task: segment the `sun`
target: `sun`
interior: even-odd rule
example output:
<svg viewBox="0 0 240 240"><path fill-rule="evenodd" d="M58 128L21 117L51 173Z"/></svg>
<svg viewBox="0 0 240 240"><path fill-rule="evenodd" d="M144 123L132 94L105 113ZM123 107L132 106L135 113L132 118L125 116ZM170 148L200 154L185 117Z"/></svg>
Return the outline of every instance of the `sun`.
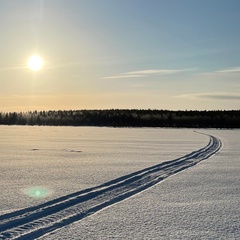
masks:
<svg viewBox="0 0 240 240"><path fill-rule="evenodd" d="M33 56L29 57L28 61L28 65L27 63L29 69L33 71L39 71L41 68L42 70L42 68L44 64L44 62L41 56L37 55L31 55Z"/></svg>

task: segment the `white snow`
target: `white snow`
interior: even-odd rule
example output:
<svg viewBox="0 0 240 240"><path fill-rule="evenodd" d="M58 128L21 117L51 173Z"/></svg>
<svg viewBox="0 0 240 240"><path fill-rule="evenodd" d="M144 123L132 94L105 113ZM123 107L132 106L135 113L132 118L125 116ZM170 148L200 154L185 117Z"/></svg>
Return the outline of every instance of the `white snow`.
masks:
<svg viewBox="0 0 240 240"><path fill-rule="evenodd" d="M1 197L0 207L1 215L24 208L38 205L68 194L99 185L116 178L159 163L175 159L207 145L209 137L195 133L190 129L125 129L103 128L39 127L1 126L0 130L2 138L0 143L1 153L0 159L1 173L0 185ZM218 154L186 170L167 178L156 185L127 199L123 200L79 221L58 229L41 239L185 239L236 239L240 238L239 211L240 192L238 187L240 162L239 145L239 130L200 130L220 138L224 145ZM28 195L26 190L36 188L33 196Z"/></svg>

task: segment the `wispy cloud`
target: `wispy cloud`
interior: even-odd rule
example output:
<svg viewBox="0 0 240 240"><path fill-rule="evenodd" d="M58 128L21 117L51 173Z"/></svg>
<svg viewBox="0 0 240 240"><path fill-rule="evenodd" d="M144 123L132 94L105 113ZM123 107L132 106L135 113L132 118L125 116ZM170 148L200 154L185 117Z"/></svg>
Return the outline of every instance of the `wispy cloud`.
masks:
<svg viewBox="0 0 240 240"><path fill-rule="evenodd" d="M130 85L130 87L134 87L141 88L146 86L143 84L134 84Z"/></svg>
<svg viewBox="0 0 240 240"><path fill-rule="evenodd" d="M106 77L102 78L104 79L113 79L128 78L134 78L145 77L145 75L135 74L130 75L132 74L127 74L125 75L119 75Z"/></svg>
<svg viewBox="0 0 240 240"><path fill-rule="evenodd" d="M215 92L213 93L202 93L190 94L186 94L178 96L176 96L181 98L198 99L208 99L225 100L240 100L240 94L230 93L226 93L218 92L220 93Z"/></svg>
<svg viewBox="0 0 240 240"><path fill-rule="evenodd" d="M199 95L198 98L216 99L221 100L240 100L240 95L230 94L201 94L203 95Z"/></svg>
<svg viewBox="0 0 240 240"><path fill-rule="evenodd" d="M240 73L240 67L235 67L233 68L229 68L216 71L214 72L219 73Z"/></svg>
<svg viewBox="0 0 240 240"><path fill-rule="evenodd" d="M14 67L10 67L0 68L0 72L8 71L17 70L25 69L28 67L26 66L16 66Z"/></svg>
<svg viewBox="0 0 240 240"><path fill-rule="evenodd" d="M142 74L146 75L159 74L173 74L186 71L187 70L183 70L167 69L149 69L151 70L146 70L134 71L126 73L127 74Z"/></svg>
<svg viewBox="0 0 240 240"><path fill-rule="evenodd" d="M133 71L122 73L118 75L108 76L109 77L104 77L101 79L114 79L129 78L133 78L146 77L152 75L163 75L174 74L188 71L192 71L194 69L146 69L148 70L143 70Z"/></svg>

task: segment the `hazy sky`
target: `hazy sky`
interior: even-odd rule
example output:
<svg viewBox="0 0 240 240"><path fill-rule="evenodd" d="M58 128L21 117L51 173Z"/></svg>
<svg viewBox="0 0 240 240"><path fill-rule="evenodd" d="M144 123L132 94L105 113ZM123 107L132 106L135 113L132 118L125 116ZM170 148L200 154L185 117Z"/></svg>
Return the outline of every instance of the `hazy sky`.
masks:
<svg viewBox="0 0 240 240"><path fill-rule="evenodd" d="M0 0L0 111L16 111L62 109L97 109L120 108L141 108L181 110L190 109L240 109L240 0L234 0L56 0ZM27 61L30 56L37 53L42 56L45 64L41 70L34 72L27 68Z"/></svg>

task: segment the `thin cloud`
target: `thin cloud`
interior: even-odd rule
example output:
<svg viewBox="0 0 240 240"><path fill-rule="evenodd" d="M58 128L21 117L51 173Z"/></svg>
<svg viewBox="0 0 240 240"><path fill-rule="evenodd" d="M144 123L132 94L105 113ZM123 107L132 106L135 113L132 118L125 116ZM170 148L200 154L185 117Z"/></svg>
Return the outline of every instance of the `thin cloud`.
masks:
<svg viewBox="0 0 240 240"><path fill-rule="evenodd" d="M149 69L147 70L143 70L127 72L117 75L106 77L101 78L104 79L116 79L127 78L131 78L146 77L150 75L159 75L170 74L174 74L182 72L184 72L189 71L194 69Z"/></svg>
<svg viewBox="0 0 240 240"><path fill-rule="evenodd" d="M234 68L229 68L217 71L215 72L218 73L240 73L240 67L236 67Z"/></svg>
<svg viewBox="0 0 240 240"><path fill-rule="evenodd" d="M166 69L153 69L149 70L144 70L136 71L125 73L126 74L142 74L146 75L159 74L174 74L176 73L185 71L186 70L182 70Z"/></svg>
<svg viewBox="0 0 240 240"><path fill-rule="evenodd" d="M178 97L182 98L199 99L208 99L225 100L240 100L240 94L226 93L198 93L196 94L186 94L178 96Z"/></svg>
<svg viewBox="0 0 240 240"><path fill-rule="evenodd" d="M141 88L146 86L142 84L141 84L134 84L130 85L130 87L134 87Z"/></svg>
<svg viewBox="0 0 240 240"><path fill-rule="evenodd" d="M131 75L120 75L105 77L101 79L113 79L128 78L134 78L145 77L145 75L135 74Z"/></svg>
<svg viewBox="0 0 240 240"><path fill-rule="evenodd" d="M50 64L46 67L44 68L51 69L60 68L65 67L77 65L83 64L83 62L81 61L72 61L74 62L69 62L54 64L50 65Z"/></svg>
<svg viewBox="0 0 240 240"><path fill-rule="evenodd" d="M214 99L223 100L240 100L240 95L228 95L216 94L210 95L212 94L205 94L204 96L204 94L197 97L202 98Z"/></svg>
<svg viewBox="0 0 240 240"><path fill-rule="evenodd" d="M17 70L25 69L28 67L26 66L17 66L15 67L10 67L0 68L0 72L8 71Z"/></svg>

